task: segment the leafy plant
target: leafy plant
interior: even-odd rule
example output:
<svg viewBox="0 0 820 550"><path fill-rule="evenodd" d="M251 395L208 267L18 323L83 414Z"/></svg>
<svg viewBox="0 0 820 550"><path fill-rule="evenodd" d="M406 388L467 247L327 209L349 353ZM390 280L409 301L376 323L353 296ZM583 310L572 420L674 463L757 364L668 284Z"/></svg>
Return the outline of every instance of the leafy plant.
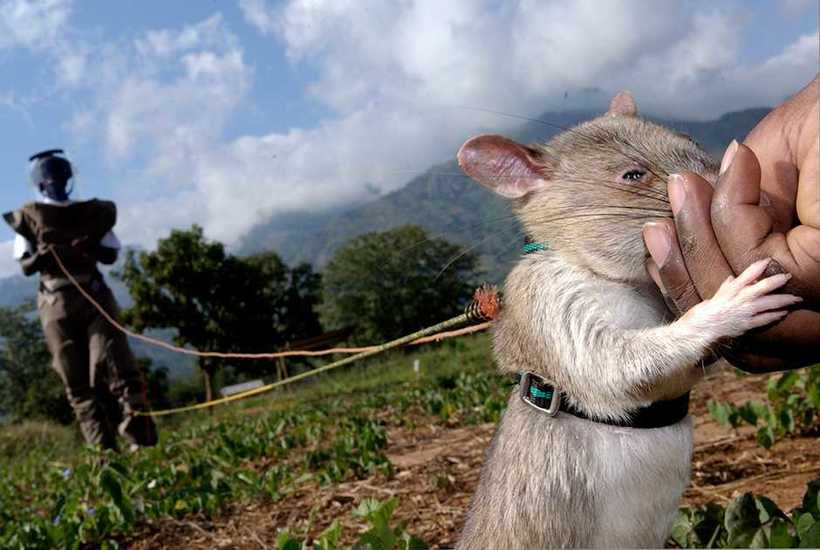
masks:
<svg viewBox="0 0 820 550"><path fill-rule="evenodd" d="M737 428L745 423L758 428L756 436L758 443L761 447L768 448L787 434L809 434L817 431L820 425L820 364L797 371L790 371L769 380L767 390L767 404L756 401L748 401L740 406L725 402L709 401L707 405L711 416L720 424Z"/></svg>
<svg viewBox="0 0 820 550"><path fill-rule="evenodd" d="M674 525L670 541L681 548L717 548L721 547L738 548L820 548L820 502L818 498L820 479L808 483L801 506L788 514L779 509L775 503L766 497L746 493L732 500L725 508L712 503L703 506L681 508Z"/></svg>
<svg viewBox="0 0 820 550"><path fill-rule="evenodd" d="M423 541L409 534L406 530L406 520L393 527L390 523L398 503L396 499L392 499L382 502L371 499L364 499L353 512L354 516L365 519L371 528L360 535L353 548L359 550L424 550L428 547ZM336 550L340 548L341 524L336 520L311 544L308 540L302 541L292 536L286 529L279 533L277 540L279 550Z"/></svg>

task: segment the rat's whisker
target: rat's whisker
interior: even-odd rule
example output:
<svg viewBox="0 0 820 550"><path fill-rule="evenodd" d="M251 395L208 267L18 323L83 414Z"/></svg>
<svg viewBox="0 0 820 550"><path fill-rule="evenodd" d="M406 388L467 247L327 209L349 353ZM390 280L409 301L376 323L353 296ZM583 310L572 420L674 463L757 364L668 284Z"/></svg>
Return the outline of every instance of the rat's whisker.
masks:
<svg viewBox="0 0 820 550"><path fill-rule="evenodd" d="M470 224L462 224L458 219L445 225L443 230L431 234L426 238L398 250L399 254L406 253L419 247L427 245L438 239L445 239L451 236L450 232L446 230L455 225L468 232L472 232L479 229L496 227L498 225L505 222L515 222L516 230L519 230L517 217L512 213L501 216L482 219L481 221ZM492 235L488 235L484 240L488 239Z"/></svg>
<svg viewBox="0 0 820 550"><path fill-rule="evenodd" d="M449 259L433 279L434 282L451 266L457 261L468 254L474 251L491 237L494 236L490 233L473 244L464 248L463 250Z"/></svg>
<svg viewBox="0 0 820 550"><path fill-rule="evenodd" d="M537 220L540 223L545 223L557 221L561 221L563 222L589 218L618 218L625 219L646 220L646 216L635 213L601 212L596 212L592 213L586 213L555 216L546 218L541 218ZM658 218L672 218L671 214L667 215L659 215Z"/></svg>

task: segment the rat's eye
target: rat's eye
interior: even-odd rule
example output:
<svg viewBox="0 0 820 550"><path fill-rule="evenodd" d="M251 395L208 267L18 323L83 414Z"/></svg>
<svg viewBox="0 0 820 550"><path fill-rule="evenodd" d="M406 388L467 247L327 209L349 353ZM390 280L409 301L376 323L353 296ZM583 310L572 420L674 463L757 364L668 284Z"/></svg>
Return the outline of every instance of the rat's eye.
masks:
<svg viewBox="0 0 820 550"><path fill-rule="evenodd" d="M643 170L636 169L628 171L622 175L622 180L633 181L640 181L647 173Z"/></svg>

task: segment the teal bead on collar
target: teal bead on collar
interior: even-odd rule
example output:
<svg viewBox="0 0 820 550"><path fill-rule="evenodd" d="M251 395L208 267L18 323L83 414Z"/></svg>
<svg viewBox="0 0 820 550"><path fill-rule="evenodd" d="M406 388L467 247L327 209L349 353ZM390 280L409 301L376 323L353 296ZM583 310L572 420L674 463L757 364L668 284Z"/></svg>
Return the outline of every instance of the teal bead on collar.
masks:
<svg viewBox="0 0 820 550"><path fill-rule="evenodd" d="M523 247L523 254L529 254L537 251L544 250L548 250L550 246L546 243L542 242L526 242Z"/></svg>

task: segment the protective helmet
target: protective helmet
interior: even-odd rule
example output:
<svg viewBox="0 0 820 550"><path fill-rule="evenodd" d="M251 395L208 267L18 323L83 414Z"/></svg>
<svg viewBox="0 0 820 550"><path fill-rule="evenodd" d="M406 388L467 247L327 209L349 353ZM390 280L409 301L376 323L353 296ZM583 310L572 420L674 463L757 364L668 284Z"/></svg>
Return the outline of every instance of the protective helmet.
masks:
<svg viewBox="0 0 820 550"><path fill-rule="evenodd" d="M29 159L31 163L30 170L30 183L45 196L55 201L66 201L73 188L67 187L73 175L71 163L65 157L62 149L52 149L32 155Z"/></svg>

